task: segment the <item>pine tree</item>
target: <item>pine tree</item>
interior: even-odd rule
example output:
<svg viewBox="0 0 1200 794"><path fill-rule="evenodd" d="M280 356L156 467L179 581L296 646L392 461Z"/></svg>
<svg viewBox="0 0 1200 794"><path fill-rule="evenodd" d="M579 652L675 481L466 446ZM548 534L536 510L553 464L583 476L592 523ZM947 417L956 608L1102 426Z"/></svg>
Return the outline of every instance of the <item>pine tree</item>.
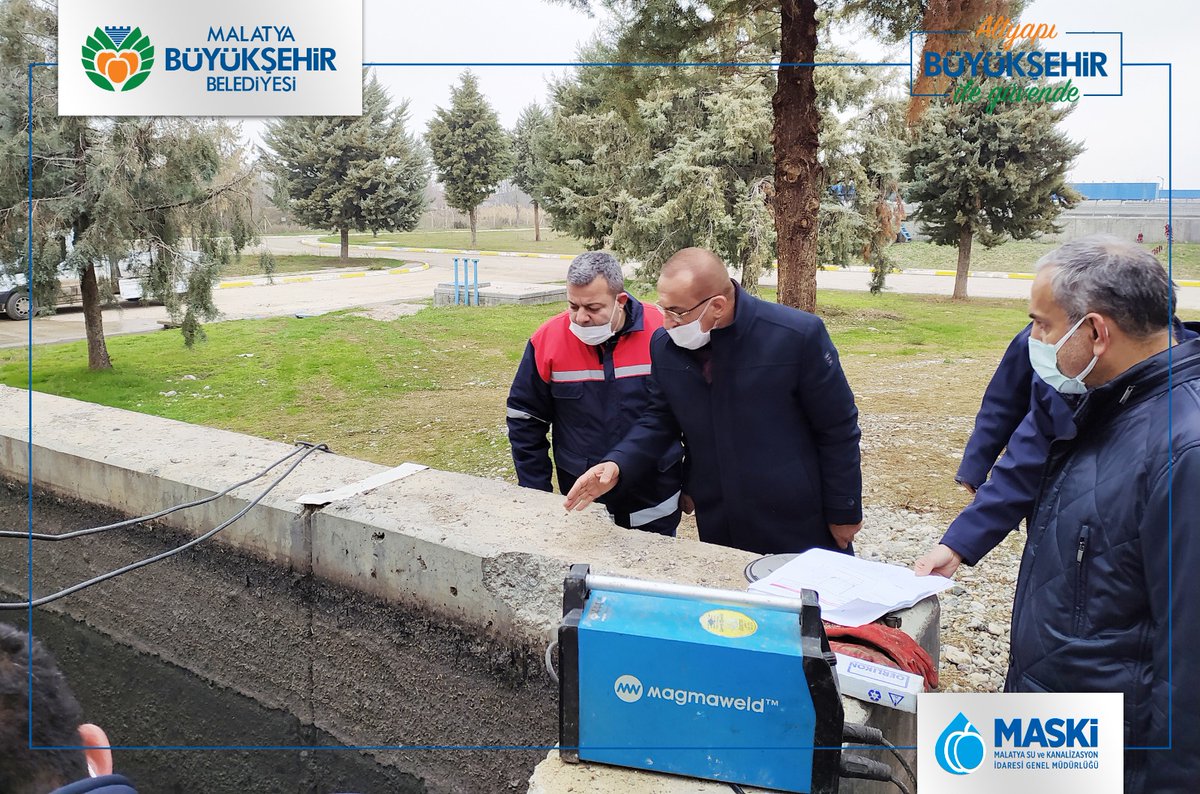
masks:
<svg viewBox="0 0 1200 794"><path fill-rule="evenodd" d="M426 136L440 183L444 185L447 204L469 215L473 247L477 245L477 206L494 192L498 184L513 173L514 161L511 143L496 114L479 90L477 78L467 70L461 76L459 85L452 87L450 108L436 108L435 118L430 121Z"/></svg>
<svg viewBox="0 0 1200 794"><path fill-rule="evenodd" d="M701 41L715 44L707 61L725 63L746 62L748 53L766 53L786 65L816 63L819 24L816 0L706 0L684 3L677 0L558 0L587 9L594 3L610 8L622 23L614 61L682 61L684 51L694 50ZM816 271L819 261L818 219L827 182L819 151L820 110L815 66L779 66L770 102L773 163L770 200L773 213L779 268L779 302L810 311L816 306ZM910 20L954 4L901 0L894 3L865 0L845 0L822 6L823 15L867 16L876 21ZM623 90L631 96L641 87L638 75L631 76ZM936 19L953 18L947 11Z"/></svg>
<svg viewBox="0 0 1200 794"><path fill-rule="evenodd" d="M741 271L741 284L750 291L775 258L774 165L771 142L774 72L765 68L668 68L582 68L553 86L552 116L544 137L547 199L555 227L642 262L642 277L654 279L662 262L679 248L695 245L710 248ZM819 242L824 263L846 264L860 256L874 265L881 279L885 269L883 251L895 236L893 212L903 149L902 102L887 98L886 76L863 68L820 69L816 75L824 169ZM686 61L714 60L723 45L719 41L701 42L681 54ZM581 60L617 60L614 46L597 41L581 53ZM823 48L819 57L826 61L855 61L852 53ZM768 60L766 53L743 45L741 60Z"/></svg>
<svg viewBox="0 0 1200 794"><path fill-rule="evenodd" d="M53 308L59 263L79 274L90 369L112 368L103 332L101 283L96 273L137 251L148 253L150 296L163 300L189 346L204 335L199 323L216 318L211 288L221 266L253 238L249 199L252 172L241 161L234 134L223 122L172 118L96 119L58 116L56 76L45 66L33 69L33 117L27 112L27 64L56 61L56 18L53 8L28 0L9 0L0 7L0 131L0 154L9 165L0 177L0 258L25 271L32 250L32 295L43 308ZM30 174L27 150L30 123L33 131L33 170ZM186 280L186 294L176 296L174 284ZM200 251L198 261L188 252L188 240ZM26 196L32 179L32 219Z"/></svg>
<svg viewBox="0 0 1200 794"><path fill-rule="evenodd" d="M1074 106L1048 103L999 103L990 114L977 102L932 102L922 119L915 142L906 155L907 200L921 204L913 218L922 222L924 232L937 244L957 246L958 256L954 298L965 299L972 244L976 237L989 249L1010 239L1026 239L1061 229L1054 221L1062 211L1073 207L1082 198L1065 181L1067 170L1083 147L1067 138L1055 126ZM981 88L984 95L1000 81L984 81Z"/></svg>
<svg viewBox="0 0 1200 794"><path fill-rule="evenodd" d="M415 228L425 208L425 189L430 175L425 155L417 141L405 131L407 102L392 110L388 95L373 74L363 88L363 114L357 117L290 117L269 123L263 140L269 151L267 167L273 176L276 202L301 223L337 231L340 235L342 261L349 259L349 231L407 231Z"/></svg>
<svg viewBox="0 0 1200 794"><path fill-rule="evenodd" d="M548 117L544 109L538 103L532 103L523 109L511 134L514 159L513 179L517 186L531 197L534 216L535 241L540 241L540 224L539 209L544 199L545 187L545 165L538 139L546 133Z"/></svg>

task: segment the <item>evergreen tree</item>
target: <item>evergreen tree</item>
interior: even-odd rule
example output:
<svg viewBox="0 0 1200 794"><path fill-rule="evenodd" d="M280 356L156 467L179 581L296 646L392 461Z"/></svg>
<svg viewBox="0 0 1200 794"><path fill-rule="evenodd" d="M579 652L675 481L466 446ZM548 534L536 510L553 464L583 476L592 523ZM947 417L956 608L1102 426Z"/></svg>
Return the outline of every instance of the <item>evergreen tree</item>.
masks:
<svg viewBox="0 0 1200 794"><path fill-rule="evenodd" d="M582 68L553 86L552 117L544 140L547 196L555 227L642 262L642 276L653 280L662 262L680 247L707 246L740 270L743 287L754 291L761 271L770 268L775 257L774 170L771 142L774 73L768 68L673 68L635 70ZM893 209L904 146L901 102L886 97L885 76L860 67L818 70L816 82L822 129L821 158L828 183L822 184L821 229L822 262L848 264L851 256L883 266L882 251L894 237ZM581 53L581 60L615 60L614 48L599 41ZM682 54L687 61L712 60L713 42L703 42ZM821 60L854 61L851 53L823 49ZM743 47L742 60L766 60L766 53Z"/></svg>
<svg viewBox="0 0 1200 794"><path fill-rule="evenodd" d="M240 163L234 133L222 122L171 118L132 118L98 119L58 116L56 75L46 67L33 69L33 118L27 113L27 68L31 62L56 62L57 19L53 7L30 0L9 0L0 7L0 132L0 155L8 165L0 176L0 258L25 271L32 251L32 293L36 303L53 308L59 263L79 274L90 369L112 368L103 333L101 282L96 273L139 251L148 252L150 296L162 300L181 327L188 346L203 335L200 323L218 315L212 300L212 284L222 265L253 238L249 210L250 170ZM26 150L31 123L33 134L32 175ZM186 294L177 297L174 284L186 280ZM26 195L32 181L32 219ZM197 260L188 249L193 245L200 252Z"/></svg>
<svg viewBox="0 0 1200 794"><path fill-rule="evenodd" d="M817 0L703 0L691 3L674 0L558 0L588 9L595 2L613 12L620 25L615 59L619 61L668 61L703 60L726 63L777 59L784 64L811 64L817 60ZM770 145L774 170L766 196L773 211L775 248L779 258L779 302L810 311L816 307L816 272L818 261L818 220L828 183L819 151L821 111L816 85L818 72L813 66L780 66L770 95ZM890 19L888 10L875 3L864 10L862 2L844 0L825 9L827 14L870 14ZM922 10L922 0L900 0L894 13L909 18ZM702 59L685 59L684 52L695 53L700 42L710 42L710 53ZM636 76L625 91L637 91Z"/></svg>
<svg viewBox="0 0 1200 794"><path fill-rule="evenodd" d="M407 231L415 228L425 208L425 189L430 175L425 156L418 142L406 132L407 101L392 110L388 95L373 74L363 88L363 114L357 117L288 117L269 124L263 140L270 153L266 165L273 177L276 203L303 224L336 230L340 235L342 261L349 260L349 231Z"/></svg>
<svg viewBox="0 0 1200 794"><path fill-rule="evenodd" d="M1026 239L1061 229L1054 221L1063 209L1073 208L1081 196L1065 183L1066 172L1083 147L1069 139L1055 126L1074 106L1049 103L999 103L990 114L978 102L944 102L931 104L924 114L915 141L906 157L907 199L921 205L913 217L922 222L924 232L937 244L957 246L958 256L954 298L966 298L972 241L977 237L988 249L1012 239ZM986 80L982 84L983 95L1002 81Z"/></svg>
<svg viewBox="0 0 1200 794"><path fill-rule="evenodd" d="M613 107L613 96L620 86L624 70L582 67L552 85L551 111L546 134L537 138L537 149L544 166L544 206L550 212L552 226L556 230L585 241L592 249L609 245L617 211L615 200L624 180L628 178L629 164L641 162L646 158L644 141L630 133L627 119ZM613 60L614 49L601 42L595 42L580 49L580 61Z"/></svg>
<svg viewBox="0 0 1200 794"><path fill-rule="evenodd" d="M893 71L858 67L820 69L815 77L821 116L820 153L826 184L821 203L818 230L819 264L845 266L860 260L872 266L872 291L879 292L892 265L886 249L895 241L904 211L899 189L908 137L905 121L906 100L890 96L888 88L898 77ZM818 51L820 60L845 63L860 60L851 52L823 47Z"/></svg>
<svg viewBox="0 0 1200 794"><path fill-rule="evenodd" d="M742 55L757 50L771 53L783 64L810 64L816 62L819 23L816 0L701 0L690 2L671 0L557 0L587 9L595 2L609 8L622 24L616 61L682 61L681 53L707 40L717 44L709 61L724 63L751 60ZM818 264L818 217L826 185L819 149L820 112L813 65L780 66L771 101L772 115L771 143L774 157L773 194L772 199L779 266L779 302L812 312L816 303L816 271ZM823 6L823 13L844 17L858 16L893 30L918 18L943 26L924 29L949 29L978 24L978 10L1006 6L1005 0L964 0L952 3L917 0L844 0ZM636 76L628 82L626 91L636 91L638 83Z"/></svg>
<svg viewBox="0 0 1200 794"><path fill-rule="evenodd" d="M495 190L499 183L513 173L514 161L511 143L496 114L479 90L477 78L467 70L461 76L459 85L451 88L451 100L449 109L438 108L428 127L426 139L431 151L439 182L444 185L447 204L469 215L473 247L477 244L477 206Z"/></svg>
<svg viewBox="0 0 1200 794"><path fill-rule="evenodd" d="M544 200L545 184L545 166L539 139L546 134L548 117L544 109L536 102L523 109L512 132L512 145L515 164L513 174L514 183L531 197L534 217L535 241L540 241L540 222L539 209Z"/></svg>

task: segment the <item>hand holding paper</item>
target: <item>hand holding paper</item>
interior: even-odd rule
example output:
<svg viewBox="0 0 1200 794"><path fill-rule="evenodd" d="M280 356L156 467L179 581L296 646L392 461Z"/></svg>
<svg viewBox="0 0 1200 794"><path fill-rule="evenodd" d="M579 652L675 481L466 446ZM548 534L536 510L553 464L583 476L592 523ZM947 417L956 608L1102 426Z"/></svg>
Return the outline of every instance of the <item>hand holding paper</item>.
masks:
<svg viewBox="0 0 1200 794"><path fill-rule="evenodd" d="M799 555L764 578L750 584L749 590L766 594L798 597L803 589L812 589L818 592L823 619L837 624L854 627L871 622L891 611L911 606L929 596L944 591L953 585L952 580L939 576L917 576L906 567L871 561L823 549L813 549Z"/></svg>

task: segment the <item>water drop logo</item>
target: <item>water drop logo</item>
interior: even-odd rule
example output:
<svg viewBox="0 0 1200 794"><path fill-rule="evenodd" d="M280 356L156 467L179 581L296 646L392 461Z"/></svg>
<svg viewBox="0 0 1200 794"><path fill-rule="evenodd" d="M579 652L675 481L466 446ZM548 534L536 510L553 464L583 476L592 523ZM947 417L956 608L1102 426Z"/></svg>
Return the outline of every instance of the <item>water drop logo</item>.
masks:
<svg viewBox="0 0 1200 794"><path fill-rule="evenodd" d="M87 38L82 48L82 64L89 80L98 87L111 92L129 91L141 85L149 77L154 61L154 49L148 37L137 28L132 29L128 26L107 26L103 28L98 27Z"/></svg>
<svg viewBox="0 0 1200 794"><path fill-rule="evenodd" d="M629 703L635 702L641 699L643 692L643 686L640 680L633 675L625 674L617 678L614 684L615 695L623 701Z"/></svg>
<svg viewBox="0 0 1200 794"><path fill-rule="evenodd" d="M957 775L966 775L976 770L982 765L986 752L982 736L976 727L960 712L948 725L939 737L935 746L935 756L938 763L946 772Z"/></svg>

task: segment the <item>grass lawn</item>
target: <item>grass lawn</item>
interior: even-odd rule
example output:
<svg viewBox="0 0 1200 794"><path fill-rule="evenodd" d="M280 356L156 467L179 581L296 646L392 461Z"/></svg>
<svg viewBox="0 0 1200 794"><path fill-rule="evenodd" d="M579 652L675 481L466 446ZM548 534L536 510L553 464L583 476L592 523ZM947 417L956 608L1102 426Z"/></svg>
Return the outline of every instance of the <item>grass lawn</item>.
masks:
<svg viewBox="0 0 1200 794"><path fill-rule="evenodd" d="M541 242L534 242L532 229L484 230L478 232L478 250L512 251L539 253L576 254L588 249L584 242L543 229ZM971 271L1014 272L1033 272L1036 261L1044 254L1057 247L1058 243L1031 241L1011 241L990 250L977 243L972 248ZM450 230L373 235L351 235L351 243L359 245L392 245L427 248L472 249L469 231ZM939 246L924 241L892 245L889 250L899 267L906 269L952 270L956 267L957 251L953 246ZM1173 246L1172 265L1175 279L1200 279L1200 243L1178 243ZM335 235L320 237L321 242L337 243L341 239ZM1147 243L1147 248L1152 251L1159 243ZM1158 256L1166 264L1165 248Z"/></svg>
<svg viewBox="0 0 1200 794"><path fill-rule="evenodd" d="M972 271L1033 272L1035 264L1040 257L1057 247L1058 243L1032 241L1010 241L989 251L978 242L973 246L970 266ZM900 268L951 270L956 269L957 249L952 246L940 246L925 242L893 244L888 250ZM1172 250L1172 269L1175 279L1200 279L1200 243L1176 243ZM1157 257L1166 264L1166 248ZM1147 244L1147 250L1153 250L1159 243Z"/></svg>
<svg viewBox="0 0 1200 794"><path fill-rule="evenodd" d="M490 477L514 478L503 419L507 391L529 334L562 305L525 307L430 307L416 314L386 323L341 312L308 319L282 318L223 322L206 326L208 340L188 351L176 331L108 338L114 371L89 373L83 342L34 347L33 386L39 391L287 442L299 439L328 442L336 452L388 465L410 460L444 469ZM927 296L822 291L820 308L839 351L862 415L864 468L868 501L953 516L963 503L951 480L983 390L1004 348L1026 321L1024 301L978 300L963 303ZM26 387L26 349L0 349L0 383Z"/></svg>
<svg viewBox="0 0 1200 794"><path fill-rule="evenodd" d="M332 268L347 268L371 270L379 270L397 267L403 267L406 263L402 260L392 258L370 257L354 257L347 263L342 262L338 257L309 254L275 255L275 275L303 272L308 272ZM231 262L222 272L222 278L239 277L255 277L264 276L257 254L242 254Z"/></svg>
<svg viewBox="0 0 1200 794"><path fill-rule="evenodd" d="M339 313L308 319L287 318L225 322L207 326L208 340L187 351L176 332L113 337L107 343L116 369L105 373L88 373L83 342L34 348L34 389L69 397L280 440L303 439L329 441L338 452L384 463L414 460L443 468L488 476L507 476L511 471L504 428L504 399L529 333L562 306L484 308L429 308L416 315L386 323ZM830 292L821 295L831 332L844 356L904 359L919 354L951 359L1000 351L1023 322L1024 307L1013 301L973 301L968 307L933 298ZM25 386L25 350L0 350L0 382Z"/></svg>
<svg viewBox="0 0 1200 794"><path fill-rule="evenodd" d="M471 246L470 230L425 231L378 235L362 234L350 234L350 243L356 245L388 245L427 248L509 251L540 253L577 254L589 249L584 243L571 237L559 235L544 226L541 232L541 241L535 242L533 229L480 230L477 234L477 246ZM321 242L340 243L340 237L336 235L319 237Z"/></svg>

